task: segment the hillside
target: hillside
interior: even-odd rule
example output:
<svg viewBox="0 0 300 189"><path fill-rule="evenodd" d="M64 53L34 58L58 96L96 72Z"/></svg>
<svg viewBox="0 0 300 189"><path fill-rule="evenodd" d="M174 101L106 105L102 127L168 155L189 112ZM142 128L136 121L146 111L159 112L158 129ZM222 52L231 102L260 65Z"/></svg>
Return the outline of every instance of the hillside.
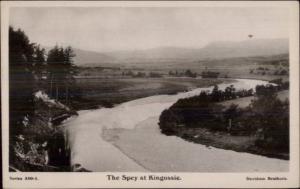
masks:
<svg viewBox="0 0 300 189"><path fill-rule="evenodd" d="M126 51L104 52L97 52L87 51L79 49L75 49L76 56L74 61L76 65L83 66L98 66L110 64L121 64L130 65L134 64L141 65L152 63L173 62L188 62L211 59L235 58L238 57L263 56L268 56L288 53L288 39L249 39L241 42L221 41L213 42L202 48L192 48L170 47L163 47L144 50Z"/></svg>
<svg viewBox="0 0 300 189"><path fill-rule="evenodd" d="M104 53L89 51L87 51L79 49L74 49L76 56L74 57L74 61L76 65L80 66L84 66L87 64L99 63L103 64L116 61L114 59L114 58Z"/></svg>
<svg viewBox="0 0 300 189"><path fill-rule="evenodd" d="M226 41L214 42L208 45L202 49L199 55L199 57L204 58L226 58L239 57L262 56L267 56L280 54L284 54L288 53L288 44L289 44L287 39L250 39L252 40L248 40L240 42L234 42Z"/></svg>

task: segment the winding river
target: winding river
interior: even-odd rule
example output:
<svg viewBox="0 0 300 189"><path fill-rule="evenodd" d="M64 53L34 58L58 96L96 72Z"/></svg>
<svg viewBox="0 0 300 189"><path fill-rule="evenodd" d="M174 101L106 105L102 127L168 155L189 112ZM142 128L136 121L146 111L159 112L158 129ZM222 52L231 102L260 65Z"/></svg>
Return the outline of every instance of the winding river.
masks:
<svg viewBox="0 0 300 189"><path fill-rule="evenodd" d="M67 132L68 140L71 150L71 165L79 164L86 169L97 172L149 172L147 171L156 172L247 172L288 171L289 167L289 161L282 160L246 153L236 152L229 150L219 149L189 142L175 136L166 136L160 133L158 123L159 116L163 110L169 107L181 98L185 98L199 94L203 90L211 90L212 86L208 88L198 88L192 91L179 93L175 95L161 95L146 97L123 103L113 108L104 108L93 110L80 111L78 116L68 120L64 124ZM254 89L257 84L266 84L266 81L243 79L237 79L237 82L233 83L236 89ZM224 89L231 84L220 84L219 88Z"/></svg>

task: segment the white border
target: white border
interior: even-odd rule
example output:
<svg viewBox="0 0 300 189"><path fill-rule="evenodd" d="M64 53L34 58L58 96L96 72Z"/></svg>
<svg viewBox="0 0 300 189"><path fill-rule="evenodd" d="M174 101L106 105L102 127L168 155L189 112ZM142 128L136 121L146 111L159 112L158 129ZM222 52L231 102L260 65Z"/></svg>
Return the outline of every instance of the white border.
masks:
<svg viewBox="0 0 300 189"><path fill-rule="evenodd" d="M237 2L231 1L223 2L225 1L200 1L172 1L165 2L153 1L110 1L112 2L105 1L101 2L95 1L57 1L49 2L36 1L26 2L22 1L6 2L1 1L1 74L2 116L3 178L4 188L91 188L102 187L106 188L117 187L122 188L151 187L160 188L165 187L169 188L188 187L192 188L196 187L219 188L246 187L250 188L261 187L273 188L294 187L299 187L299 16L299 5L297 1L292 2L274 1L263 1L259 2L241 1ZM147 175L150 173L135 173L131 172L113 173L106 172L88 173L40 173L32 172L30 173L20 172L9 173L8 170L8 31L9 7L23 7L25 6L46 7L50 6L63 7L61 6L80 7L102 7L120 7L188 7L192 6L211 7L275 7L286 7L290 9L290 103L290 134L291 142L290 167L289 172L247 173L152 173L160 176L165 175L180 175L182 181L140 181L136 182L116 181L107 181L106 174L112 174L120 176L124 174L137 176L142 175ZM253 177L262 176L287 177L288 181L246 181L246 176ZM25 176L38 177L39 181L24 181ZM21 181L13 181L8 178L11 176L18 176L24 179Z"/></svg>

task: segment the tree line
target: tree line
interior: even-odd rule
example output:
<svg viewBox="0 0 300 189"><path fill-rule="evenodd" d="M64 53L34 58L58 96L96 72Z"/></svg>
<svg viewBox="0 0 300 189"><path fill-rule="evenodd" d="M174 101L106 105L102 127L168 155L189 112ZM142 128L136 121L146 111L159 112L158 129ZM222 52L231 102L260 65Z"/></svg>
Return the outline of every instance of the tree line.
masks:
<svg viewBox="0 0 300 189"><path fill-rule="evenodd" d="M163 74L156 72L152 72L152 71L147 74L147 73L139 71L137 72L135 72L131 70L127 71L123 71L121 75L123 76L127 76L135 78L148 78L146 77L153 78L159 78L163 77Z"/></svg>
<svg viewBox="0 0 300 189"><path fill-rule="evenodd" d="M181 72L176 70L174 71L170 70L168 74L170 75L168 76L179 77L189 77L196 78L198 74L196 72L192 72L190 69L186 69L188 70L182 71Z"/></svg>

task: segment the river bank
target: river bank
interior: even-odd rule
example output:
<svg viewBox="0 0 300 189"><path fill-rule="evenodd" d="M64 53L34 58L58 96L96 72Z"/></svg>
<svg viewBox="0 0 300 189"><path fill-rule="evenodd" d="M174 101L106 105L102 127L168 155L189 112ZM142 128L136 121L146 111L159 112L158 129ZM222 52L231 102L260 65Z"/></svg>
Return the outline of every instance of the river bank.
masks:
<svg viewBox="0 0 300 189"><path fill-rule="evenodd" d="M229 134L225 132L210 131L204 128L194 128L192 129L178 129L176 132L176 136L180 137L188 141L204 145L209 148L212 147L228 150L232 150L238 152L244 152L253 154L260 155L272 158L277 158L285 160L289 160L289 154L276 151L273 149L269 150L262 148L256 147L255 143L257 139L256 137L251 135L249 136L234 136Z"/></svg>
<svg viewBox="0 0 300 189"><path fill-rule="evenodd" d="M115 146L126 155L138 162L151 172L263 172L284 171L288 171L288 161L270 158L247 153L243 153L227 150L190 142L176 136L166 136L161 134L158 125L158 117L152 117L138 124L135 129L131 130L123 129L106 129L103 133L103 138Z"/></svg>
<svg viewBox="0 0 300 189"><path fill-rule="evenodd" d="M31 118L31 122L27 117L23 122L22 134L18 135L15 140L16 140L15 145L11 144L10 157L10 166L9 164L10 171L15 171L34 172L38 171L45 172L61 172L70 171L70 157L69 150L70 150L66 144L65 132L60 125L64 120L77 115L76 111L58 101L51 98L43 91L37 91L34 96L34 107L35 111Z"/></svg>

